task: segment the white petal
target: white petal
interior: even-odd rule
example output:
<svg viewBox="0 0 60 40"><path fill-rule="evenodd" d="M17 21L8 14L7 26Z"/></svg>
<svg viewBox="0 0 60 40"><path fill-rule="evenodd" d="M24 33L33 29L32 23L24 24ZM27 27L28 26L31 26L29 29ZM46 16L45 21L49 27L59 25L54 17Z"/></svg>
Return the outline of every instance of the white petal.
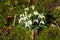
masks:
<svg viewBox="0 0 60 40"><path fill-rule="evenodd" d="M19 24L21 22L19 19Z"/></svg>
<svg viewBox="0 0 60 40"><path fill-rule="evenodd" d="M43 15L39 15L38 18L45 18L45 16Z"/></svg>
<svg viewBox="0 0 60 40"><path fill-rule="evenodd" d="M25 28L28 27L29 27L28 22L25 22Z"/></svg>
<svg viewBox="0 0 60 40"><path fill-rule="evenodd" d="M28 19L26 15L24 18L25 20Z"/></svg>
<svg viewBox="0 0 60 40"><path fill-rule="evenodd" d="M41 18L41 15L39 14L38 18Z"/></svg>
<svg viewBox="0 0 60 40"><path fill-rule="evenodd" d="M21 22L22 18L20 18L19 20L19 24Z"/></svg>
<svg viewBox="0 0 60 40"><path fill-rule="evenodd" d="M44 21L42 21L39 23L45 24Z"/></svg>
<svg viewBox="0 0 60 40"><path fill-rule="evenodd" d="M20 14L20 16L19 17L25 16L23 15L25 14Z"/></svg>
<svg viewBox="0 0 60 40"><path fill-rule="evenodd" d="M36 11L34 11L34 15L38 15L40 14Z"/></svg>
<svg viewBox="0 0 60 40"><path fill-rule="evenodd" d="M19 20L19 24L23 19L25 22L26 18L20 18Z"/></svg>
<svg viewBox="0 0 60 40"><path fill-rule="evenodd" d="M34 10L36 8L33 6L30 7Z"/></svg>
<svg viewBox="0 0 60 40"><path fill-rule="evenodd" d="M29 8L28 7L23 10L28 11L29 11Z"/></svg>
<svg viewBox="0 0 60 40"><path fill-rule="evenodd" d="M25 29L27 26L27 21L25 24Z"/></svg>
<svg viewBox="0 0 60 40"><path fill-rule="evenodd" d="M38 20L35 20L34 20L34 23L36 21L38 24Z"/></svg>
<svg viewBox="0 0 60 40"><path fill-rule="evenodd" d="M28 22L28 25L32 25L32 21L30 19Z"/></svg>
<svg viewBox="0 0 60 40"><path fill-rule="evenodd" d="M41 16L41 18L45 18L45 16Z"/></svg>
<svg viewBox="0 0 60 40"><path fill-rule="evenodd" d="M21 17L23 15L21 14L19 17Z"/></svg>

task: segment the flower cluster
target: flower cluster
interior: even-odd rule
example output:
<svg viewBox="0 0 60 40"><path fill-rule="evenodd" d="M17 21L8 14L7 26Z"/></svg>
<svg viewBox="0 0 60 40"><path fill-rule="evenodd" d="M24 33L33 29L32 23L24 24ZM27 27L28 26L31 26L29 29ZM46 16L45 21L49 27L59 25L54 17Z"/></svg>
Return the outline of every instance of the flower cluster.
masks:
<svg viewBox="0 0 60 40"><path fill-rule="evenodd" d="M39 28L40 26L44 26L45 24L45 16L43 14L39 14L39 12L35 10L34 11L35 7L33 6L29 7L28 7L24 9L24 13L22 14L20 14L19 18L20 16L19 23L21 25L25 27L23 28L34 30L35 28ZM32 12L30 10L31 8ZM31 13L28 13L29 12Z"/></svg>

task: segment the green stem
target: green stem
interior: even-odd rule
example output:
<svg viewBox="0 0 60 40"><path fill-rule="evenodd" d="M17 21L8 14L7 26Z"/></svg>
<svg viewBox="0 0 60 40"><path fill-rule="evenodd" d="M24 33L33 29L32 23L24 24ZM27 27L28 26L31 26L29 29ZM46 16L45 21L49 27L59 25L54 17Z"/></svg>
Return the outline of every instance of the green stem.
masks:
<svg viewBox="0 0 60 40"><path fill-rule="evenodd" d="M17 13L14 17L13 26L15 25L16 18L18 14Z"/></svg>

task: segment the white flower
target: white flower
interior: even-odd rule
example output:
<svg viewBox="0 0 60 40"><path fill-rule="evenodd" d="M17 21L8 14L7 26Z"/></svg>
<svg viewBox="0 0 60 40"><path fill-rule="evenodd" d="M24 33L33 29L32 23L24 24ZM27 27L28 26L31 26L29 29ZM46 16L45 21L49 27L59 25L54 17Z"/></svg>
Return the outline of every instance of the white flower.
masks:
<svg viewBox="0 0 60 40"><path fill-rule="evenodd" d="M36 21L38 24L38 20L35 20L34 20L34 23Z"/></svg>
<svg viewBox="0 0 60 40"><path fill-rule="evenodd" d="M40 24L43 23L41 24L45 24L44 21L41 21Z"/></svg>
<svg viewBox="0 0 60 40"><path fill-rule="evenodd" d="M20 18L19 21L20 24L21 20L23 20L23 18Z"/></svg>
<svg viewBox="0 0 60 40"><path fill-rule="evenodd" d="M22 18L20 18L19 20L19 24L22 20L26 20L28 18L26 17Z"/></svg>
<svg viewBox="0 0 60 40"><path fill-rule="evenodd" d="M27 22L25 22L25 29L28 25L29 26Z"/></svg>
<svg viewBox="0 0 60 40"><path fill-rule="evenodd" d="M39 14L38 18L39 18L43 17Z"/></svg>
<svg viewBox="0 0 60 40"><path fill-rule="evenodd" d="M28 25L32 25L32 21L30 19L28 22Z"/></svg>
<svg viewBox="0 0 60 40"><path fill-rule="evenodd" d="M44 15L40 15L37 17L41 18L45 18L45 16Z"/></svg>
<svg viewBox="0 0 60 40"><path fill-rule="evenodd" d="M19 20L19 24L22 20L26 20L24 18L20 18Z"/></svg>
<svg viewBox="0 0 60 40"><path fill-rule="evenodd" d="M27 22L25 22L25 29L27 26L29 29L31 24L32 26L32 21L30 20Z"/></svg>
<svg viewBox="0 0 60 40"><path fill-rule="evenodd" d="M22 13L19 17L23 16Z"/></svg>
<svg viewBox="0 0 60 40"><path fill-rule="evenodd" d="M34 10L36 8L33 6L30 7Z"/></svg>
<svg viewBox="0 0 60 40"><path fill-rule="evenodd" d="M46 17L42 15L41 18L45 18Z"/></svg>
<svg viewBox="0 0 60 40"><path fill-rule="evenodd" d="M25 28L30 27L26 21L25 23Z"/></svg>
<svg viewBox="0 0 60 40"><path fill-rule="evenodd" d="M29 8L28 7L23 10L28 11L29 11Z"/></svg>
<svg viewBox="0 0 60 40"><path fill-rule="evenodd" d="M29 19L26 17L28 16L24 17L24 19Z"/></svg>
<svg viewBox="0 0 60 40"><path fill-rule="evenodd" d="M20 14L20 16L19 17L25 16L23 15L25 14Z"/></svg>
<svg viewBox="0 0 60 40"><path fill-rule="evenodd" d="M34 15L38 15L40 14L36 11L34 11Z"/></svg>

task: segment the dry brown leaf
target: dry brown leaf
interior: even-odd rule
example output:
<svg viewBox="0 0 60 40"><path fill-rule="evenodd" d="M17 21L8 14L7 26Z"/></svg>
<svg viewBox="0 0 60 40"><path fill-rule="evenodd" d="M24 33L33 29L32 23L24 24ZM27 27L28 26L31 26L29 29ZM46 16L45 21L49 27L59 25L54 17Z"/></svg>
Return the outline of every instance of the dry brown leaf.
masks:
<svg viewBox="0 0 60 40"><path fill-rule="evenodd" d="M6 30L11 30L12 28L12 26L10 25L6 27Z"/></svg>
<svg viewBox="0 0 60 40"><path fill-rule="evenodd" d="M32 32L31 36L30 36L32 40L34 40L35 34L36 33Z"/></svg>
<svg viewBox="0 0 60 40"><path fill-rule="evenodd" d="M7 20L11 19L13 17L11 16L7 16Z"/></svg>

